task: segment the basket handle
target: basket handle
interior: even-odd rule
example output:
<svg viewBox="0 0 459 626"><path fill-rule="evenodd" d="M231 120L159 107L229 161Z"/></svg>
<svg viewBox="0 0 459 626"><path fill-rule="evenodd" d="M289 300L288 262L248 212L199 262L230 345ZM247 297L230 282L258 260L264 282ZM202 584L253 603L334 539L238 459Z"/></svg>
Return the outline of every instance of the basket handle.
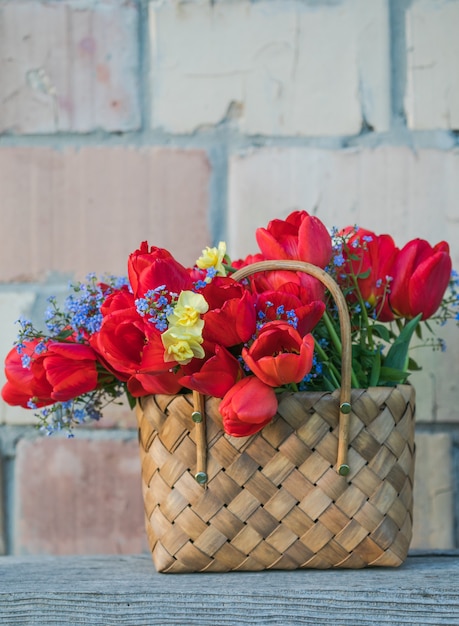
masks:
<svg viewBox="0 0 459 626"><path fill-rule="evenodd" d="M259 272L281 270L300 271L310 275L319 280L330 291L338 310L342 346L341 363L341 379L337 466L338 473L344 476L348 474L350 470L347 459L349 438L349 416L351 409L351 365L352 359L351 328L347 305L343 293L333 278L322 269L310 263L294 260L279 260L275 261L262 261L250 264L236 271L232 276L234 280L239 281L251 275ZM205 424L204 405L202 397L198 392L193 392L195 410L193 414L198 420L196 424L197 432L198 458L196 480L202 484L207 482L205 451L202 450L202 441L205 447Z"/></svg>

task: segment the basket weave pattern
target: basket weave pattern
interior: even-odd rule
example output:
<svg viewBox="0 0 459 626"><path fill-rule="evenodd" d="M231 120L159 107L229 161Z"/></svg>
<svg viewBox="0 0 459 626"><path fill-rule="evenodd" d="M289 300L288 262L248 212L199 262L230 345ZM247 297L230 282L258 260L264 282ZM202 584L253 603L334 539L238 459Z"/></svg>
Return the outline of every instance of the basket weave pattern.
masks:
<svg viewBox="0 0 459 626"><path fill-rule="evenodd" d="M155 567L160 572L178 572L318 568L361 568L369 565L398 566L406 559L412 531L412 498L414 463L414 428L415 410L414 389L408 385L352 390L348 459L351 470L347 476L340 476L335 469L338 441L339 394L326 392L285 393L280 399L278 413L271 423L254 436L242 438L230 437L223 432L218 399L206 398L207 432L207 464L208 482L205 488L195 481L196 457L195 425L191 417L193 403L191 395L160 395L143 398L137 405L143 489L147 533Z"/></svg>

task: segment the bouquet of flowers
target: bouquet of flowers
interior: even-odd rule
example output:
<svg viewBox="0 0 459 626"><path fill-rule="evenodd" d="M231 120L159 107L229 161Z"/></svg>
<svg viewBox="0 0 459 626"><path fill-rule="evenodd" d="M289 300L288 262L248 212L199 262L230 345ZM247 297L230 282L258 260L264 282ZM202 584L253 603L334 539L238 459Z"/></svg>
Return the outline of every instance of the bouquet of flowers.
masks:
<svg viewBox="0 0 459 626"><path fill-rule="evenodd" d="M1 392L5 402L37 411L39 426L48 434L65 428L71 436L74 425L101 418L105 405L126 395L132 408L139 397L154 394L181 394L192 390L221 399L220 408L225 431L232 436L248 436L261 430L276 415L278 394L286 390L329 390L340 387L341 344L337 311L328 291L317 279L302 272L283 270L260 272L238 282L232 278L234 271L261 260L301 260L322 268L338 283L347 303L352 331L352 386L358 388L403 384L417 365L409 355L410 341L416 336L436 349L442 349L442 341L432 333L432 322L445 323L448 318L459 319L458 276L453 272L448 243L442 241L432 247L426 240L414 239L399 249L389 234L378 235L357 226L329 231L317 217L296 210L284 220L276 219L256 231L259 253L231 262L223 242L205 249L193 268L182 266L169 251L143 243L128 257L127 279L112 277L100 279L91 274L84 283L75 283L62 307L52 297L42 330L22 318L17 341L5 359L6 383Z"/></svg>

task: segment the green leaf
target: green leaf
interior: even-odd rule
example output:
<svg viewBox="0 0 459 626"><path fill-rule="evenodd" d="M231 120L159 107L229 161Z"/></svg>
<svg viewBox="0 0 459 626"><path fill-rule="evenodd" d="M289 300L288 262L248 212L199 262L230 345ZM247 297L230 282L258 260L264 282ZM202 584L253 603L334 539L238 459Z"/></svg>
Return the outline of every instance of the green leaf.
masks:
<svg viewBox="0 0 459 626"><path fill-rule="evenodd" d="M382 324L374 324L371 328L372 332L378 336L385 341L388 342L390 341L390 332L388 328Z"/></svg>
<svg viewBox="0 0 459 626"><path fill-rule="evenodd" d="M74 330L73 329L69 329L67 330L61 331L56 337L56 339L60 340L64 340L74 334Z"/></svg>
<svg viewBox="0 0 459 626"><path fill-rule="evenodd" d="M424 320L424 324L428 330L431 334L435 334L434 331L430 325L428 321L429 320Z"/></svg>
<svg viewBox="0 0 459 626"><path fill-rule="evenodd" d="M330 391L334 391L337 387L325 376L324 375L323 380L324 386L326 390Z"/></svg>
<svg viewBox="0 0 459 626"><path fill-rule="evenodd" d="M131 410L135 408L137 399L131 395L127 389L126 390L126 396L128 401L129 407L130 405Z"/></svg>
<svg viewBox="0 0 459 626"><path fill-rule="evenodd" d="M407 370L408 360L408 352L411 339L414 332L423 314L419 314L405 325L397 338L391 347L383 363L385 367L402 371Z"/></svg>
<svg viewBox="0 0 459 626"><path fill-rule="evenodd" d="M370 267L367 271L360 273L355 277L358 279L365 279L369 277L371 272L371 268Z"/></svg>
<svg viewBox="0 0 459 626"><path fill-rule="evenodd" d="M405 383L409 375L408 371L399 369L382 366L380 372L380 376L379 385L382 385L384 383L390 385L394 385L398 383Z"/></svg>
<svg viewBox="0 0 459 626"><path fill-rule="evenodd" d="M410 356L408 360L408 365L407 369L410 371L421 371L422 369L422 367L418 365L416 361L414 361Z"/></svg>
<svg viewBox="0 0 459 626"><path fill-rule="evenodd" d="M419 324L416 328L416 336L421 340L423 339L422 332L422 326Z"/></svg>

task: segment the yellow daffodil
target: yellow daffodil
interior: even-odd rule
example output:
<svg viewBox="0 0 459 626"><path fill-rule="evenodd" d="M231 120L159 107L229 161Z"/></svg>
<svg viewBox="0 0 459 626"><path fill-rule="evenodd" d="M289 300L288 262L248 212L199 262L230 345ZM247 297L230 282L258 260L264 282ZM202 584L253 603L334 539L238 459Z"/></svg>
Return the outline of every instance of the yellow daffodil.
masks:
<svg viewBox="0 0 459 626"><path fill-rule="evenodd" d="M191 361L194 357L199 358L204 358L205 353L201 345L202 341L202 336L197 336L184 332L180 327L172 326L165 332L161 336L163 344L165 348L164 359L166 362L175 361L181 365L185 365Z"/></svg>
<svg viewBox="0 0 459 626"><path fill-rule="evenodd" d="M203 250L201 256L196 263L197 267L204 270L214 268L215 272L215 275L222 276L226 276L227 273L223 265L223 261L226 254L226 242L219 242L218 247L212 247L214 248L207 247Z"/></svg>
<svg viewBox="0 0 459 626"><path fill-rule="evenodd" d="M172 313L166 316L170 326L184 327L195 335L201 335L204 322L201 320L200 315L207 312L208 308L208 304L202 295L189 291L182 291Z"/></svg>

